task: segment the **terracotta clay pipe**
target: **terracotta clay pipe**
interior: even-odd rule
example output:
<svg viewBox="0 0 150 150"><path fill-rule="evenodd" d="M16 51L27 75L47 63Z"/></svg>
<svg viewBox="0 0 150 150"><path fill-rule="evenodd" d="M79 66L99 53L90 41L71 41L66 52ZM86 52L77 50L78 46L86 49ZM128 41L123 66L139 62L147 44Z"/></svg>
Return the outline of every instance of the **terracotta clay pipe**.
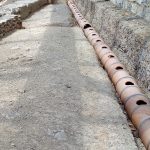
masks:
<svg viewBox="0 0 150 150"><path fill-rule="evenodd" d="M150 133L150 127L149 129L150 119L148 119L144 121L143 124L142 123L139 129L139 135L142 140L142 141L144 144L147 150L150 150L150 135L149 137Z"/></svg>
<svg viewBox="0 0 150 150"><path fill-rule="evenodd" d="M146 104L150 105L150 103L148 99L146 98L144 94L139 94L141 93L133 95L132 96L127 98L124 102L124 104L125 108L128 113L129 117L132 118L132 115L135 110L136 109L140 107L142 106L140 105L148 105Z"/></svg>
<svg viewBox="0 0 150 150"><path fill-rule="evenodd" d="M101 61L110 78L113 83L120 98L125 107L125 109L127 112L130 118L137 129L139 133L139 135L147 150L150 150L150 101L141 91L133 77L129 75L124 66L120 62L116 55L112 52L108 45L105 44L103 40L88 21L84 18L75 5L74 1L72 0L68 0L68 4L76 18L79 25L82 28L85 35L88 39L91 44L94 48L96 52L96 53Z"/></svg>

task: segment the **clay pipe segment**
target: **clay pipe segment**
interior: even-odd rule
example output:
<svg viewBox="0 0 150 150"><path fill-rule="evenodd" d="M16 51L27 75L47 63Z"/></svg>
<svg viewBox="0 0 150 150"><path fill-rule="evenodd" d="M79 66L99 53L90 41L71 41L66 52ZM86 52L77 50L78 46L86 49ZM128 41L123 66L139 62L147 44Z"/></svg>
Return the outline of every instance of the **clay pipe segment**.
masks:
<svg viewBox="0 0 150 150"><path fill-rule="evenodd" d="M66 2L69 4L67 5L71 6L72 2L71 0L70 0Z"/></svg>
<svg viewBox="0 0 150 150"><path fill-rule="evenodd" d="M70 6L70 8L74 15L76 14L74 13L78 13L76 12L80 13L78 9L76 7L72 6Z"/></svg>
<svg viewBox="0 0 150 150"><path fill-rule="evenodd" d="M142 124L139 129L139 136L142 140L142 141L144 144L147 150L150 150L150 118L149 118L145 120Z"/></svg>
<svg viewBox="0 0 150 150"><path fill-rule="evenodd" d="M71 5L68 4L73 14L74 14L75 10L75 8Z"/></svg>
<svg viewBox="0 0 150 150"><path fill-rule="evenodd" d="M116 90L119 95L120 96L123 91L128 87L137 86L138 88L138 86L135 80L131 77L125 77L127 78L123 78L117 82L116 86Z"/></svg>
<svg viewBox="0 0 150 150"><path fill-rule="evenodd" d="M85 19L81 19L83 20L78 20L77 19L78 23L83 30L85 28L83 27L87 24L89 24L89 22Z"/></svg>
<svg viewBox="0 0 150 150"><path fill-rule="evenodd" d="M108 69L111 65L115 63L119 63L119 60L116 58L112 58L108 60L107 60L104 65L105 70L109 70Z"/></svg>
<svg viewBox="0 0 150 150"><path fill-rule="evenodd" d="M116 58L117 59L116 55L111 51L110 52L106 52L104 49L103 53L104 51L103 56L101 52L101 57L100 58L103 65L105 66L106 62L113 58Z"/></svg>
<svg viewBox="0 0 150 150"><path fill-rule="evenodd" d="M125 77L131 77L127 71L123 70L118 70L118 71L113 74L112 73L111 79L114 85L116 86L116 83L121 79ZM107 66L105 65L107 67L105 67L107 71L108 69L110 68L108 67L112 65ZM117 61L111 64L119 63L121 62L117 62Z"/></svg>
<svg viewBox="0 0 150 150"><path fill-rule="evenodd" d="M150 102L147 97L144 96L146 95L140 94L135 94L131 96L124 101L124 105L129 117L130 117L131 120L132 115L135 110L136 109L144 105L150 105Z"/></svg>
<svg viewBox="0 0 150 150"><path fill-rule="evenodd" d="M100 60L101 60L101 57L106 54L111 52L110 48L106 45L102 43L97 44L99 45L95 50L97 54L98 55Z"/></svg>
<svg viewBox="0 0 150 150"><path fill-rule="evenodd" d="M107 70L108 75L111 77L118 71L122 70L126 70L124 66L125 65L123 65L119 62L115 63L114 63L111 65L110 66Z"/></svg>
<svg viewBox="0 0 150 150"><path fill-rule="evenodd" d="M150 119L150 104L149 106L146 102L146 104L142 105L136 109L132 112L131 119L133 123L137 129L141 129L140 128L145 120Z"/></svg>
<svg viewBox="0 0 150 150"><path fill-rule="evenodd" d="M102 44L104 44L104 41L99 37L95 38L94 37L91 41L91 43L93 47L99 43Z"/></svg>
<svg viewBox="0 0 150 150"><path fill-rule="evenodd" d="M78 14L76 14L75 17L78 22L83 19L83 16Z"/></svg>
<svg viewBox="0 0 150 150"><path fill-rule="evenodd" d="M76 12L75 15L75 17L79 23L80 19L81 20L85 19L84 18L81 14Z"/></svg>
<svg viewBox="0 0 150 150"><path fill-rule="evenodd" d="M74 1L72 0L68 0L68 3L73 4L74 4Z"/></svg>
<svg viewBox="0 0 150 150"><path fill-rule="evenodd" d="M76 8L72 7L71 9L74 15L76 15L74 14L80 11Z"/></svg>
<svg viewBox="0 0 150 150"><path fill-rule="evenodd" d="M120 98L123 103L125 102L127 98L132 96L136 94L142 94L142 93L138 86L128 86L130 87L126 87L120 94Z"/></svg>
<svg viewBox="0 0 150 150"><path fill-rule="evenodd" d="M110 46L105 45L107 44L102 43L98 43L95 45L95 49L96 51L99 55L99 56L101 60L101 57L107 53L108 53L112 52L109 47Z"/></svg>
<svg viewBox="0 0 150 150"><path fill-rule="evenodd" d="M72 8L72 11L74 15L82 15L78 9L76 8Z"/></svg>
<svg viewBox="0 0 150 150"><path fill-rule="evenodd" d="M68 0L68 4L70 7L74 6L75 7L73 2L69 1Z"/></svg>
<svg viewBox="0 0 150 150"><path fill-rule="evenodd" d="M90 43L91 43L93 39L98 38L100 38L98 34L98 32L97 34L94 30L94 32L91 32L90 35L89 33L87 37Z"/></svg>
<svg viewBox="0 0 150 150"><path fill-rule="evenodd" d="M73 7L71 7L71 10L75 16L75 13L78 13L76 12L80 13L78 9Z"/></svg>
<svg viewBox="0 0 150 150"><path fill-rule="evenodd" d="M70 5L68 6L73 6L71 7L77 8L75 4L73 4L75 3L70 1L68 4Z"/></svg>
<svg viewBox="0 0 150 150"><path fill-rule="evenodd" d="M75 5L69 2L68 3L68 4L71 10L73 10L75 7L76 9Z"/></svg>
<svg viewBox="0 0 150 150"><path fill-rule="evenodd" d="M85 35L87 38L89 34L95 32L96 32L94 28L89 24L85 24L84 28L83 29Z"/></svg>

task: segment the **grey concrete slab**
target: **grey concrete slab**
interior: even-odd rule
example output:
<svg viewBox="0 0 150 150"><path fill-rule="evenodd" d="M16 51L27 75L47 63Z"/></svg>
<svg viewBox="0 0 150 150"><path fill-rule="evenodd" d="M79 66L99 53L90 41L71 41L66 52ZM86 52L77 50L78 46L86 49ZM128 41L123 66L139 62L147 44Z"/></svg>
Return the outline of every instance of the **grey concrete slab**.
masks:
<svg viewBox="0 0 150 150"><path fill-rule="evenodd" d="M125 115L124 115L116 97L114 89L105 71L100 66L95 54L94 50L84 36L80 28L76 27L71 27L70 21L67 21L68 27L64 27L64 22L70 18L70 13L65 13L61 10L66 10L66 6L62 9L63 6L50 5L32 16L24 22L26 29L19 30L0 41L0 100L0 149L5 150L72 150L138 150L130 129ZM59 21L59 26L49 26ZM50 24L47 26L43 25L42 21ZM55 10L48 12L51 7ZM45 11L49 13L47 16Z"/></svg>
<svg viewBox="0 0 150 150"><path fill-rule="evenodd" d="M70 10L68 8L65 4L65 7L64 4L61 4L55 5L55 8L52 4L45 7L45 8L40 10L40 11L36 13L32 16L27 19L23 22L23 26L25 27L27 26L29 28L44 26L70 26L73 22ZM53 17L50 16L53 14Z"/></svg>

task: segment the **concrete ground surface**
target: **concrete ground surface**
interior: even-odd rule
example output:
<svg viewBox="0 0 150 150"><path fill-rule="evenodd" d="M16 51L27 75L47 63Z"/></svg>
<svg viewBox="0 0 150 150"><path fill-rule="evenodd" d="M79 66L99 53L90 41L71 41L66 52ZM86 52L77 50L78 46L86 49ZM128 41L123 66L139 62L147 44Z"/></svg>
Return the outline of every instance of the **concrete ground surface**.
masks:
<svg viewBox="0 0 150 150"><path fill-rule="evenodd" d="M130 129L125 115L124 115L116 97L114 89L105 71L100 66L92 47L84 36L80 28L75 25L71 14L66 4L48 5L23 22L25 29L18 30L0 41L0 123L0 150L135 150L139 149Z"/></svg>

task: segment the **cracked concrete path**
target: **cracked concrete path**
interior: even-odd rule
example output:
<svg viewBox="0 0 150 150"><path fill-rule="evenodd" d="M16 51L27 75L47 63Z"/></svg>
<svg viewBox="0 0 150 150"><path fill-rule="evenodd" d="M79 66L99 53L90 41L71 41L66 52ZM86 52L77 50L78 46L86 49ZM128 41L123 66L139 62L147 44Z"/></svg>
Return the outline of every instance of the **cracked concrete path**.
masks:
<svg viewBox="0 0 150 150"><path fill-rule="evenodd" d="M18 30L7 37L0 41L0 128L0 150L138 150L130 129L128 125L126 117L123 113L116 97L115 92L108 78L106 73L100 66L93 49L84 36L80 28L75 25L70 12L66 4L59 4L55 5L48 5L23 22L25 29Z"/></svg>

